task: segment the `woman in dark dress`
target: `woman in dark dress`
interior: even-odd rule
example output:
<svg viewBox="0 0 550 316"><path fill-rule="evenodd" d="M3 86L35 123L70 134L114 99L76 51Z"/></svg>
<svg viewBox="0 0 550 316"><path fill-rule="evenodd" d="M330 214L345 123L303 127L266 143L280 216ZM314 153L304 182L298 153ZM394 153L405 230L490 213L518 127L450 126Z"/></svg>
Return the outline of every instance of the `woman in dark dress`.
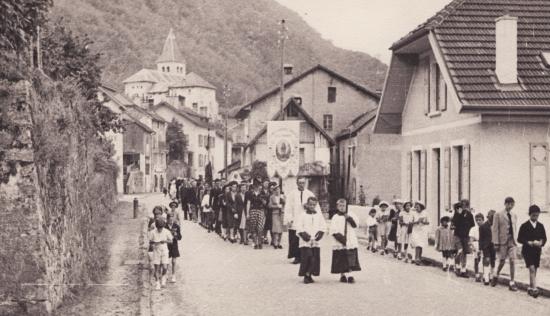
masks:
<svg viewBox="0 0 550 316"><path fill-rule="evenodd" d="M389 219L391 223L391 226L390 231L388 236L388 240L394 242L394 251L393 255L396 259L399 252L399 244L397 238L398 225L399 215L402 209L403 205L403 201L399 199L395 199L393 202L394 206L390 211Z"/></svg>
<svg viewBox="0 0 550 316"><path fill-rule="evenodd" d="M528 289L528 294L536 299L540 293L536 285L536 274L540 264L540 259L542 250L547 240L545 229L542 223L537 221L541 211L537 205L532 205L529 209L529 220L521 225L518 234L518 242L522 244L522 255L530 274L530 286Z"/></svg>

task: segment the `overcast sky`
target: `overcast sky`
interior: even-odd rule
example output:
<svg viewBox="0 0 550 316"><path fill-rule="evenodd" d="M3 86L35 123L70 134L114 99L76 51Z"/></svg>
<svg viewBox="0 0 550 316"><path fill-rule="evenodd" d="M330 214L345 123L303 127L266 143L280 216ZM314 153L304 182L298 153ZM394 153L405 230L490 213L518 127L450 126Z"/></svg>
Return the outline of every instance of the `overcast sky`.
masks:
<svg viewBox="0 0 550 316"><path fill-rule="evenodd" d="M390 53L388 49L392 44L445 6L450 0L275 0L298 13L325 38L331 40L335 45L343 48L365 52L380 59L385 63L389 63Z"/></svg>

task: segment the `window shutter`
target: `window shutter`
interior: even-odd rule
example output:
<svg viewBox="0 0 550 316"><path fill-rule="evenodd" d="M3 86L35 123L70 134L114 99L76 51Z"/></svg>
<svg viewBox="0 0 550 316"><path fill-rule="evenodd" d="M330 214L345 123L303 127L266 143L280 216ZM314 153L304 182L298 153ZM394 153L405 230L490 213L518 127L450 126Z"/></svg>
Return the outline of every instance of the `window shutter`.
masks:
<svg viewBox="0 0 550 316"><path fill-rule="evenodd" d="M470 179L471 175L470 174L471 169L470 166L470 157L471 149L470 145L464 145L463 148L463 162L462 166L463 170L463 176L462 187L463 197L467 199L470 199Z"/></svg>
<svg viewBox="0 0 550 316"><path fill-rule="evenodd" d="M451 170L450 166L451 156L451 151L450 147L446 147L444 150L444 171L443 175L444 181L443 193L444 205L447 210L451 209L451 199L450 195L451 189L450 191L451 181Z"/></svg>
<svg viewBox="0 0 550 316"><path fill-rule="evenodd" d="M424 203L427 208L427 200L426 196L427 190L427 152L426 150L422 150L420 160L421 158L420 164L421 162L421 168L420 173L421 171L421 177L420 175L421 182L419 185L421 189L420 190L421 193L419 199L420 201L424 202Z"/></svg>
<svg viewBox="0 0 550 316"><path fill-rule="evenodd" d="M442 84L443 94L443 98L442 103L440 107L442 112L447 110L448 94L448 88L443 78L441 78Z"/></svg>
<svg viewBox="0 0 550 316"><path fill-rule="evenodd" d="M431 65L429 61L429 58L427 58L422 62L423 68L424 66L426 70L426 74L424 76L424 85L426 89L425 96L425 105L424 114L427 115L430 111L430 105L432 97L430 81L431 81Z"/></svg>
<svg viewBox="0 0 550 316"><path fill-rule="evenodd" d="M409 195L409 200L412 200L413 181L412 174L412 152L408 151L410 152L407 152L407 179Z"/></svg>

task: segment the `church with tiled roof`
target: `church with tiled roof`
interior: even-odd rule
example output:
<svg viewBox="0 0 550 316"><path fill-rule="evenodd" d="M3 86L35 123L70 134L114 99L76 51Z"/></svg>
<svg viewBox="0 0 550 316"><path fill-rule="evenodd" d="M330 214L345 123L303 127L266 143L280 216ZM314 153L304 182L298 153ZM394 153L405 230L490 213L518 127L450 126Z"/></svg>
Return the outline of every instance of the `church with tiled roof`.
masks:
<svg viewBox="0 0 550 316"><path fill-rule="evenodd" d="M169 33L165 41L162 51L156 61L156 69L143 68L123 81L125 94L137 104L147 107L151 107L159 104L165 102L170 104L176 108L187 108L206 118L217 120L219 112L219 106L216 100L216 88L198 74L191 72L187 73L185 60L179 49L173 29L170 29Z"/></svg>

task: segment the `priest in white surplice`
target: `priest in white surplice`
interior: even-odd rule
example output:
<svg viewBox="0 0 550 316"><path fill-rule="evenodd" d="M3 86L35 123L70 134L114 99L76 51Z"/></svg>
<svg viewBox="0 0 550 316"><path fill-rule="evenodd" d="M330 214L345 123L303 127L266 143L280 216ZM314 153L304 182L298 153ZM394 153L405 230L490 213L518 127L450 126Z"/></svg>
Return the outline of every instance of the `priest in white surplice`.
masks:
<svg viewBox="0 0 550 316"><path fill-rule="evenodd" d="M305 188L306 183L306 179L302 177L298 177L296 183L297 183L297 187L289 191L287 197L287 203L285 207L285 215L284 213L285 221L288 226L288 237L289 242L288 259L294 259L293 264L297 264L300 263L300 258L299 239L296 234L295 221L298 216L299 215L304 212L304 205L307 201L309 197L316 197L312 192ZM321 212L321 210L317 203L316 211Z"/></svg>

